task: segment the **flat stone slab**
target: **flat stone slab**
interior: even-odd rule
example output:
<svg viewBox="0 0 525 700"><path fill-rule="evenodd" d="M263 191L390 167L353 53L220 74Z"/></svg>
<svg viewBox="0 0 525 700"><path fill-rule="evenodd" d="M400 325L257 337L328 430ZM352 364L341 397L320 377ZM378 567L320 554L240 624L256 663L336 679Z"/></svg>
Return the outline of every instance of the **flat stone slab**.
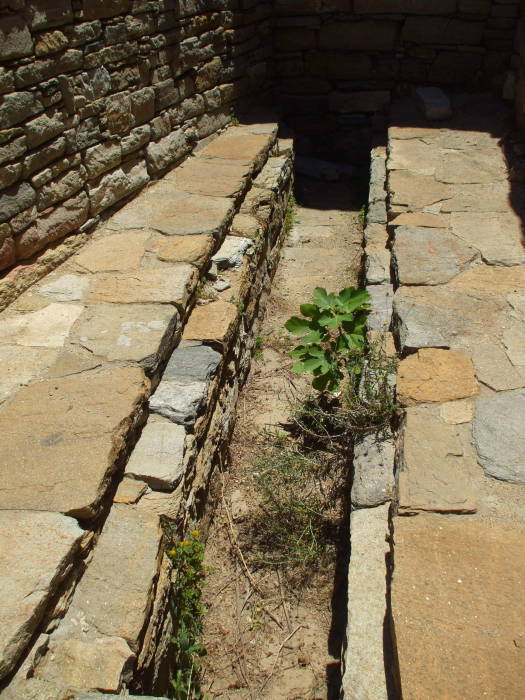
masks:
<svg viewBox="0 0 525 700"><path fill-rule="evenodd" d="M465 212L507 212L509 207L509 190L507 182L490 182L492 183L474 184L466 184L448 185L444 184L441 186L451 188L449 197L444 200L441 209L442 213Z"/></svg>
<svg viewBox="0 0 525 700"><path fill-rule="evenodd" d="M522 240L522 225L521 218L512 211L503 212L496 214L482 213L475 212L455 212L450 215L451 227L454 234L463 240L469 245L479 250L484 261L490 265L525 265L525 250Z"/></svg>
<svg viewBox="0 0 525 700"><path fill-rule="evenodd" d="M173 336L179 317L177 310L170 305L162 304L94 304L86 309L73 326L70 337L71 342L86 348L95 355L111 361L120 360L135 361L148 370L155 368L163 355Z"/></svg>
<svg viewBox="0 0 525 700"><path fill-rule="evenodd" d="M344 662L345 669L342 681L345 700L361 699L388 700L387 680L385 674L384 628L386 613L386 582L387 574L385 560L389 552L389 525L388 521L389 505L384 505L374 508L352 511L350 518L350 535L352 555L350 561L348 575L348 599L347 646Z"/></svg>
<svg viewBox="0 0 525 700"><path fill-rule="evenodd" d="M462 243L460 239L445 230L422 227L413 227L397 226L393 248L393 259L396 271L400 284L409 285L431 285L444 284L456 276L480 255L478 251Z"/></svg>
<svg viewBox="0 0 525 700"><path fill-rule="evenodd" d="M214 238L210 235L197 235L195 236L173 237L163 238L156 247L158 259L167 262L181 262L190 263L200 268L209 261L214 245Z"/></svg>
<svg viewBox="0 0 525 700"><path fill-rule="evenodd" d="M195 346L185 346L176 348L173 352L163 373L163 380L181 380L206 381L212 377L222 359L222 355L208 346L202 345Z"/></svg>
<svg viewBox="0 0 525 700"><path fill-rule="evenodd" d="M428 514L410 518L399 517L394 519L394 569L392 591L392 616L395 633L401 690L405 700L460 698L476 700L486 697L519 700L523 697L523 639L525 560L524 554L525 526L497 520L481 520L475 517L447 517Z"/></svg>
<svg viewBox="0 0 525 700"><path fill-rule="evenodd" d="M471 359L460 353L454 351L432 348L425 348L405 358L399 363L397 377L397 396L402 405L411 405L415 403L438 402L445 402L472 396L479 394L479 388L474 373L474 369Z"/></svg>
<svg viewBox="0 0 525 700"><path fill-rule="evenodd" d="M392 436L385 436L370 434L357 442L354 448L354 458L353 462L354 474L351 492L351 501L353 506L357 508L376 506L384 503L392 498L394 483L394 466L395 446Z"/></svg>
<svg viewBox="0 0 525 700"><path fill-rule="evenodd" d="M7 313L2 315L0 326L0 344L15 344L32 347L38 347L59 348L63 346L71 328L84 309L83 305L77 304L51 303L43 308L23 313Z"/></svg>
<svg viewBox="0 0 525 700"><path fill-rule="evenodd" d="M197 157L201 158L206 157L247 161L256 161L269 150L274 139L274 135L266 133L257 134L248 132L242 127L238 129L231 129L212 141L197 152Z"/></svg>
<svg viewBox="0 0 525 700"><path fill-rule="evenodd" d="M479 147L471 150L440 151L440 163L436 170L436 179L444 183L457 184L461 186L470 184L499 183L504 182L506 178L506 170L504 157L499 147Z"/></svg>
<svg viewBox="0 0 525 700"><path fill-rule="evenodd" d="M503 391L525 387L525 367L517 366L513 365L509 359L502 344L495 341L491 342L481 342L477 343L471 348L472 358L478 380L484 384L497 391Z"/></svg>
<svg viewBox="0 0 525 700"><path fill-rule="evenodd" d="M474 290L455 289L454 284L468 271L445 286L421 287L402 286L396 291L393 302L394 320L402 351L427 347L437 347L446 348L465 343L467 340L486 339L490 334L495 337L499 336L508 306L504 298L495 294L485 294L487 286L480 295Z"/></svg>
<svg viewBox="0 0 525 700"><path fill-rule="evenodd" d="M0 509L23 509L59 512L86 519L96 515L115 468L115 462L124 449L128 434L145 401L149 387L142 370L136 367L116 368L111 370L87 372L59 379L41 381L20 390L9 403L0 408L0 432L4 436L0 444Z"/></svg>
<svg viewBox="0 0 525 700"><path fill-rule="evenodd" d="M371 285L366 288L371 297L371 310L367 318L367 326L369 330L384 332L389 330L392 319L393 302L394 296L393 286L389 284L382 284L380 285Z"/></svg>
<svg viewBox="0 0 525 700"><path fill-rule="evenodd" d="M179 167L170 172L165 176L166 180L174 182L179 190L194 194L210 196L233 197L239 196L245 188L253 167L252 163L248 160L230 159L223 158L219 159L214 159L198 157L191 157Z"/></svg>
<svg viewBox="0 0 525 700"><path fill-rule="evenodd" d="M101 280L94 288L89 297L91 301L95 301L122 304L156 302L160 303L185 305L196 283L197 273L193 266L183 263L141 270L134 273L116 274Z"/></svg>
<svg viewBox="0 0 525 700"><path fill-rule="evenodd" d="M55 348L35 347L29 347L13 345L0 346L0 365L2 369L0 377L0 403L4 401L8 396L34 380L44 376L47 369L53 365L60 351Z"/></svg>
<svg viewBox="0 0 525 700"><path fill-rule="evenodd" d="M44 616L53 596L69 573L79 549L79 544L84 532L73 519L60 514L20 510L0 510L0 585L2 592L0 607L0 678L5 677L14 667Z"/></svg>
<svg viewBox="0 0 525 700"><path fill-rule="evenodd" d="M237 317L239 312L236 306L232 303L219 300L203 306L199 306L195 307L188 321L184 330L183 337L186 340L199 340L211 342L224 343L226 342L232 326Z"/></svg>
<svg viewBox="0 0 525 700"><path fill-rule="evenodd" d="M430 227L431 228L449 228L449 217L441 215L429 213L408 212L408 213L397 214L390 222L390 226Z"/></svg>
<svg viewBox="0 0 525 700"><path fill-rule="evenodd" d="M389 180L390 200L392 205L402 206L412 211L419 210L446 200L452 196L451 186L437 181L431 176L420 175L403 170L390 171Z"/></svg>
<svg viewBox="0 0 525 700"><path fill-rule="evenodd" d="M163 416L176 423L184 425L190 425L194 423L207 391L207 382L181 379L182 380L162 380L149 401L150 410Z"/></svg>
<svg viewBox="0 0 525 700"><path fill-rule="evenodd" d="M406 420L401 432L402 447L400 468L398 480L399 513L414 513L425 511L467 513L477 511L477 489L476 482L479 478L479 469L474 457L466 453L458 427L447 423L423 408L409 408L406 412Z"/></svg>
<svg viewBox="0 0 525 700"><path fill-rule="evenodd" d="M61 302L81 301L86 295L89 289L91 282L88 276L72 274L62 274L51 279L47 278L48 280L37 289L40 296L48 297L54 301Z"/></svg>
<svg viewBox="0 0 525 700"><path fill-rule="evenodd" d="M170 421L150 421L145 426L126 466L125 473L147 483L152 489L164 491L171 491L177 486L183 475L183 461L186 433L185 428Z"/></svg>
<svg viewBox="0 0 525 700"><path fill-rule="evenodd" d="M479 462L487 476L514 483L525 483L525 389L519 389L481 397L477 400L473 428L473 435Z"/></svg>
<svg viewBox="0 0 525 700"><path fill-rule="evenodd" d="M415 174L430 176L434 175L438 167L441 154L435 143L426 141L425 139L394 139L390 142L388 162L388 168L390 171L395 170L402 170L409 171Z"/></svg>
<svg viewBox="0 0 525 700"><path fill-rule="evenodd" d="M153 602L156 581L162 557L162 530L158 517L128 505L114 504L95 547L93 556L86 571L76 588L73 599L64 619L53 636L56 641L79 639L93 641L105 638L118 638L125 641L133 652L138 652L142 632Z"/></svg>
<svg viewBox="0 0 525 700"><path fill-rule="evenodd" d="M146 230L147 231L128 230L121 233L108 232L97 239L87 244L72 260L74 264L92 273L118 271L136 270L140 267L148 241L155 232Z"/></svg>
<svg viewBox="0 0 525 700"><path fill-rule="evenodd" d="M113 216L107 223L107 227L113 229L153 229L167 235L209 234L217 237L225 231L233 215L234 203L231 198L191 194L178 190L175 184L163 179L147 189Z"/></svg>

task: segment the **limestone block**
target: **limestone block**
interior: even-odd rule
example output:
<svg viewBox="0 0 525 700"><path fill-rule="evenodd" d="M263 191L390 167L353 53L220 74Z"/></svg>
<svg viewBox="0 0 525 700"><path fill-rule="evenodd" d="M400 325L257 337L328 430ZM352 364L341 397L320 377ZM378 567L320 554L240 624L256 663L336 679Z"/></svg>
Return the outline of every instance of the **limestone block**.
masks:
<svg viewBox="0 0 525 700"><path fill-rule="evenodd" d="M432 87L417 87L414 92L418 104L426 119L431 120L442 120L452 117L452 110L450 101L447 95L440 88Z"/></svg>
<svg viewBox="0 0 525 700"><path fill-rule="evenodd" d="M64 155L66 151L66 138L60 137L41 147L31 154L28 154L24 160L24 165L25 175L29 177L35 170L40 170L49 164ZM33 183L38 187L39 180L43 177L43 173L40 172L31 179ZM45 174L46 182L48 174L53 176L52 166Z"/></svg>
<svg viewBox="0 0 525 700"><path fill-rule="evenodd" d="M439 228L449 228L449 222L448 217L441 215L426 213L403 213L398 215L390 221L390 226L401 226ZM456 231L454 231L455 235L458 235ZM471 245L471 240L467 242Z"/></svg>
<svg viewBox="0 0 525 700"><path fill-rule="evenodd" d="M79 301L83 299L89 289L90 283L89 277L81 275L67 274L63 274L54 278L47 278L47 282L38 288L38 293L42 296L51 298L54 301Z"/></svg>
<svg viewBox="0 0 525 700"><path fill-rule="evenodd" d="M446 202L453 194L449 185L440 182L436 182L433 177L420 175L406 171L392 171L389 177L389 188L391 199L391 205L396 205L405 207L411 210L421 209L442 202ZM451 211L443 208L442 211Z"/></svg>
<svg viewBox="0 0 525 700"><path fill-rule="evenodd" d="M184 262L193 264L200 268L209 261L214 245L214 238L210 235L198 235L196 236L191 236L164 238L156 247L158 259L167 262Z"/></svg>
<svg viewBox="0 0 525 700"><path fill-rule="evenodd" d="M113 503L119 503L128 505L135 504L148 490L148 485L143 481L138 480L134 478L123 478L118 487L114 497L113 498Z"/></svg>
<svg viewBox="0 0 525 700"><path fill-rule="evenodd" d="M194 423L207 391L207 382L182 379L178 380L162 380L149 401L150 410L167 418L176 423L183 425L190 425Z"/></svg>
<svg viewBox="0 0 525 700"><path fill-rule="evenodd" d="M140 368L117 367L111 370L89 372L38 382L20 390L7 405L0 407L0 429L5 437L0 444L0 463L2 470L0 497L0 509L28 509L61 512L84 518L96 515L115 468L115 464L125 450L126 440L143 406L149 385Z"/></svg>
<svg viewBox="0 0 525 700"><path fill-rule="evenodd" d="M372 298L371 305L371 311L367 318L367 329L377 331L388 331L392 320L392 305L394 297L393 287L389 284L382 284L380 285L372 285L366 288Z"/></svg>
<svg viewBox="0 0 525 700"><path fill-rule="evenodd" d="M166 179L174 182L179 190L194 194L230 197L237 197L246 187L248 178L251 173L252 166L250 162L231 159L196 158L189 159L178 168L166 175Z"/></svg>
<svg viewBox="0 0 525 700"><path fill-rule="evenodd" d="M95 304L89 306L78 319L71 331L70 342L86 348L96 356L104 358L110 361L123 360L136 362L148 372L155 370L170 346L179 318L177 311L172 307L164 304Z"/></svg>
<svg viewBox="0 0 525 700"><path fill-rule="evenodd" d="M138 189L140 189L150 180L145 165L139 161L126 162L126 163L105 175L95 184L88 184L88 190L92 214L97 214Z"/></svg>
<svg viewBox="0 0 525 700"><path fill-rule="evenodd" d="M60 239L81 226L88 218L88 196L82 191L77 196L62 203L55 209L48 214L41 214L36 221L18 236L15 241L18 259L26 259L52 242Z"/></svg>
<svg viewBox="0 0 525 700"><path fill-rule="evenodd" d="M190 152L193 147L195 140L190 132L180 129L169 134L157 142L152 142L147 146L146 150L148 166L149 170L152 175L158 175L181 159Z"/></svg>
<svg viewBox="0 0 525 700"><path fill-rule="evenodd" d="M497 214L481 213L474 211L452 213L450 217L452 232L471 246L479 250L484 261L490 265L525 265L525 250L522 243L521 218L511 210Z"/></svg>
<svg viewBox="0 0 525 700"><path fill-rule="evenodd" d="M26 3L31 20L30 23L32 30L38 30L65 24L73 19L73 14L71 4L71 0L30 0Z"/></svg>
<svg viewBox="0 0 525 700"><path fill-rule="evenodd" d="M69 198L77 192L83 187L85 180L85 171L82 166L78 169L71 170L44 185L37 191L37 209L39 212L51 206L51 205Z"/></svg>
<svg viewBox="0 0 525 700"><path fill-rule="evenodd" d="M152 235L153 231L139 231L135 230L114 234L107 232L96 240L90 242L82 248L80 252L72 258L72 262L77 266L93 273L134 270L139 268L145 252L147 242Z"/></svg>
<svg viewBox="0 0 525 700"><path fill-rule="evenodd" d="M472 262L480 256L477 250L462 243L460 239L445 230L440 229L399 226L396 228L394 244L392 250L393 261L398 279L400 284L411 285L431 285L444 284L459 274Z"/></svg>
<svg viewBox="0 0 525 700"><path fill-rule="evenodd" d="M2 17L2 24L0 28L0 60L6 61L24 56L31 55L33 48L33 41L27 25L24 21L22 17L16 15L12 16L8 15Z"/></svg>
<svg viewBox="0 0 525 700"><path fill-rule="evenodd" d="M352 511L350 518L350 538L352 554L348 572L348 614L346 636L347 646L344 659L343 696L346 700L363 700L371 698L375 700L387 700L388 694L385 673L384 642L383 636L386 613L386 570L385 559L389 552L389 543L388 504L374 508Z"/></svg>
<svg viewBox="0 0 525 700"><path fill-rule="evenodd" d="M28 148L34 148L43 143L62 133L65 127L63 114L56 113L51 116L47 114L43 114L28 122L25 126L26 139Z"/></svg>
<svg viewBox="0 0 525 700"><path fill-rule="evenodd" d="M275 135L273 133L251 133L245 130L241 127L235 127L225 132L198 151L198 158L211 157L232 160L240 160L246 162L257 162L261 163L275 141Z"/></svg>
<svg viewBox="0 0 525 700"><path fill-rule="evenodd" d="M482 342L475 343L471 349L473 362L475 367L477 377L479 381L497 391L503 391L525 387L525 367L514 366L509 359L504 349L500 343L496 341L490 342Z"/></svg>
<svg viewBox="0 0 525 700"><path fill-rule="evenodd" d="M53 597L71 570L84 532L73 519L56 513L18 510L0 510L0 583L3 593L0 609L2 624L0 631L0 679L8 674L14 667L47 611Z"/></svg>
<svg viewBox="0 0 525 700"><path fill-rule="evenodd" d="M197 306L193 311L188 321L184 330L183 337L186 340L199 340L207 342L215 342L225 344L229 337L234 323L238 316L238 309L234 304L224 301L216 301L203 306Z"/></svg>
<svg viewBox="0 0 525 700"><path fill-rule="evenodd" d="M376 20L367 20L356 22L324 22L319 33L319 47L322 49L335 50L339 49L357 51L382 51L394 49L401 23L389 20L378 19Z"/></svg>
<svg viewBox="0 0 525 700"><path fill-rule="evenodd" d="M370 434L359 440L355 446L353 463L354 471L354 476L351 493L351 500L354 508L360 508L380 505L391 499L394 485L394 463L395 445L391 434L386 436Z"/></svg>
<svg viewBox="0 0 525 700"><path fill-rule="evenodd" d="M18 138L14 138L4 146L0 147L0 164L4 164L17 158L24 154L27 150L26 139L21 131L17 132L15 128L13 131L21 134Z"/></svg>
<svg viewBox="0 0 525 700"><path fill-rule="evenodd" d="M367 284L381 284L390 282L390 268L391 258L390 251L383 246L368 246L365 250L366 262L365 260L366 276L366 280Z"/></svg>
<svg viewBox="0 0 525 700"><path fill-rule="evenodd" d="M84 163L90 179L96 177L106 171L117 166L121 160L121 147L118 141L107 142L94 146L86 150L84 154Z"/></svg>
<svg viewBox="0 0 525 700"><path fill-rule="evenodd" d="M292 173L292 161L289 156L283 155L268 158L264 166L253 182L254 187L271 190L276 193L282 193L285 189L286 184L289 180Z"/></svg>
<svg viewBox="0 0 525 700"><path fill-rule="evenodd" d="M505 184L505 180L507 176L504 156L498 147L485 148L478 146L474 152L466 150L450 151L441 154L440 163L436 170L436 179L445 183L472 184L495 183Z"/></svg>
<svg viewBox="0 0 525 700"><path fill-rule="evenodd" d="M25 313L4 314L0 328L0 344L16 344L21 346L59 348L63 346L73 324L83 311L84 307L78 304L68 304L52 303L42 308Z"/></svg>
<svg viewBox="0 0 525 700"><path fill-rule="evenodd" d="M522 588L525 571L525 560L523 556L524 526L501 520L480 519L472 517L449 517L427 514L409 518L399 517L394 519L394 568L392 588L392 613L402 695L407 700L419 700L436 697L449 698L479 698L483 696L518 700L522 694L523 658L521 621L525 613Z"/></svg>
<svg viewBox="0 0 525 700"><path fill-rule="evenodd" d="M388 170L406 170L416 174L430 176L435 175L436 170L439 166L443 156L442 152L435 143L424 138L420 139L416 138L412 139L399 138L395 138L390 141L388 164ZM422 214L420 216L432 216ZM407 213L401 216L408 216Z"/></svg>
<svg viewBox="0 0 525 700"><path fill-rule="evenodd" d="M185 263L173 264L174 265L144 269L133 272L126 272L105 277L93 289L90 295L92 301L126 304L154 302L169 304L185 305L196 284L197 272L193 266Z"/></svg>
<svg viewBox="0 0 525 700"><path fill-rule="evenodd" d="M0 223L7 221L14 216L32 205L36 199L36 195L34 190L28 183L24 182L4 191L0 194Z"/></svg>
<svg viewBox="0 0 525 700"><path fill-rule="evenodd" d="M208 346L202 345L184 346L176 348L173 352L163 373L163 380L181 379L201 381L207 381L214 375L222 358L220 354Z"/></svg>
<svg viewBox="0 0 525 700"><path fill-rule="evenodd" d="M167 235L180 235L207 234L218 237L224 232L233 214L233 201L228 198L194 195L179 191L173 183L163 179L149 188L112 217L108 223L108 228L117 229L151 228Z"/></svg>
<svg viewBox="0 0 525 700"><path fill-rule="evenodd" d="M227 269L241 266L244 260L244 256L249 254L249 250L254 242L250 239L237 236L226 236L221 246L212 258L212 262L216 264L219 270Z"/></svg>
<svg viewBox="0 0 525 700"><path fill-rule="evenodd" d="M518 389L479 398L476 403L475 416L473 426L473 435L478 455L478 459L486 474L495 478L513 483L525 483L525 444L523 438L525 431L525 390Z"/></svg>
<svg viewBox="0 0 525 700"><path fill-rule="evenodd" d="M398 513L415 513L423 511L431 511L449 513L471 513L477 510L477 493L480 474L475 459L465 452L458 427L444 422L425 408L409 408L406 413L406 421L402 429L400 461L400 470L398 478Z"/></svg>
<svg viewBox="0 0 525 700"><path fill-rule="evenodd" d="M424 348L402 360L398 366L397 381L397 395L400 402L404 405L411 405L415 403L441 402L454 400L473 396L479 393L479 387L474 375L474 370L472 362L468 357L458 352L434 348Z"/></svg>
<svg viewBox="0 0 525 700"><path fill-rule="evenodd" d="M16 257L16 250L14 241L11 236L7 236L0 240L0 270L7 268L14 264Z"/></svg>
<svg viewBox="0 0 525 700"><path fill-rule="evenodd" d="M441 211L445 213L458 212L508 212L509 205L508 201L509 193L508 183L504 182L494 182L490 184L465 184L457 185L452 189L448 190L449 195L442 203ZM452 185L441 185L444 187L452 188Z"/></svg>
<svg viewBox="0 0 525 700"><path fill-rule="evenodd" d="M18 92L3 95L0 107L0 122L3 128L7 128L17 124L31 116L39 113L43 111L43 105L32 92L16 91Z"/></svg>
<svg viewBox="0 0 525 700"><path fill-rule="evenodd" d="M186 433L185 428L170 421L154 421L150 420L146 425L137 444L136 445L126 466L125 473L147 483L152 489L162 491L173 491L180 481L184 473L183 462Z"/></svg>
<svg viewBox="0 0 525 700"><path fill-rule="evenodd" d="M35 54L38 56L42 56L59 52L68 46L69 42L67 38L62 31L56 30L41 35L35 45Z"/></svg>

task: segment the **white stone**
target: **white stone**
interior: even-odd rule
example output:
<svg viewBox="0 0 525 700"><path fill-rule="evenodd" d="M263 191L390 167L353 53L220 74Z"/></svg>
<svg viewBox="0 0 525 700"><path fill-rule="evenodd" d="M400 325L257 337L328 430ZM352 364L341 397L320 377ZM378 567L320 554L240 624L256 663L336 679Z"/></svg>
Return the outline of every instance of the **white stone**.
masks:
<svg viewBox="0 0 525 700"><path fill-rule="evenodd" d="M73 304L52 303L43 308L33 311L4 318L0 324L0 344L10 343L35 347L62 347L69 333L72 326L84 309L83 305Z"/></svg>
<svg viewBox="0 0 525 700"><path fill-rule="evenodd" d="M207 387L207 382L199 381L194 381L186 382L182 380L161 381L161 382L150 399L149 403L151 411L164 416L174 422L186 425L192 424L194 422L205 395Z"/></svg>
<svg viewBox="0 0 525 700"><path fill-rule="evenodd" d="M38 293L43 296L48 297L57 302L70 301L78 301L83 299L89 287L90 283L89 277L84 275L65 274L42 286L38 289Z"/></svg>
<svg viewBox="0 0 525 700"><path fill-rule="evenodd" d="M184 427L169 421L162 421L154 422L150 420L145 427L137 444L132 453L125 470L126 474L140 479L148 484L152 489L164 491L171 491L176 487L183 475L183 461L186 433Z"/></svg>
<svg viewBox="0 0 525 700"><path fill-rule="evenodd" d="M241 267L243 260L243 256L247 254L253 242L248 238L233 236L227 236L217 253L212 257L212 262L216 264L218 269L224 269L234 267Z"/></svg>

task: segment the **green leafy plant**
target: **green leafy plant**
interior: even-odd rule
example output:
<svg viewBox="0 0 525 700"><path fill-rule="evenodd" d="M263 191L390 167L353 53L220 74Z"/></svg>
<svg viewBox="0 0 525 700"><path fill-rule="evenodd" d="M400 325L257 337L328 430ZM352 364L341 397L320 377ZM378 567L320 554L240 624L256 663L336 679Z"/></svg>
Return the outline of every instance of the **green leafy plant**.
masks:
<svg viewBox="0 0 525 700"><path fill-rule="evenodd" d="M336 392L348 372L359 374L361 370L360 364L351 362L357 351L363 351L365 340L365 321L369 310L371 298L367 291L350 287L342 290L339 294L327 293L324 288L315 288L313 295L313 303L300 305L300 310L303 318L293 316L285 323L285 327L293 336L300 336L300 343L290 354L296 361L292 370L297 373L311 372L314 376L311 386L320 391Z"/></svg>
<svg viewBox="0 0 525 700"><path fill-rule="evenodd" d="M254 343L253 350L253 358L257 361L263 361L264 357L263 351L265 344L264 338L260 336L256 336Z"/></svg>
<svg viewBox="0 0 525 700"><path fill-rule="evenodd" d="M175 651L174 663L176 670L171 682L172 690L171 696L176 700L193 700L201 697L200 686L200 658L206 655L206 650L201 642L203 616L205 611L202 601L202 588L205 576L204 560L204 546L198 530L193 530L188 538L179 542L167 553L173 564L174 574L172 585L173 597L173 607L174 635L171 640Z"/></svg>
<svg viewBox="0 0 525 700"><path fill-rule="evenodd" d="M293 193L289 197L285 214L284 223L284 228L286 233L289 233L294 225L297 205L296 199Z"/></svg>
<svg viewBox="0 0 525 700"><path fill-rule="evenodd" d="M358 218L359 223L364 226L366 222L366 218L368 211L368 206L367 204L363 204L359 211Z"/></svg>

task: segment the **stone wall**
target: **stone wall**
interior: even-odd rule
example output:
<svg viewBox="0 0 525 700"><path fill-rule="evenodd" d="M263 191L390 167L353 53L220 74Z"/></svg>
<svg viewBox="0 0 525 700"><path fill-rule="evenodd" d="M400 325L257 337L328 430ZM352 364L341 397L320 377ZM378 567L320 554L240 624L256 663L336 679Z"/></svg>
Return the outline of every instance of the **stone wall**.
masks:
<svg viewBox="0 0 525 700"><path fill-rule="evenodd" d="M198 141L228 123L235 101L256 90L259 96L266 77L270 45L268 38L271 6L260 0L2 0L0 10L0 270L28 260L44 248L73 233L90 231L107 211L145 186L190 152Z"/></svg>
<svg viewBox="0 0 525 700"><path fill-rule="evenodd" d="M368 123L366 116L375 113L389 103L392 89L424 84L456 86L477 83L484 88L501 83L509 63L519 10L519 0L275 0L276 24L274 42L277 84L287 120L302 132L322 139L338 133L334 153L346 157L360 155L367 159L370 145L355 128ZM347 129L353 137L344 134Z"/></svg>

